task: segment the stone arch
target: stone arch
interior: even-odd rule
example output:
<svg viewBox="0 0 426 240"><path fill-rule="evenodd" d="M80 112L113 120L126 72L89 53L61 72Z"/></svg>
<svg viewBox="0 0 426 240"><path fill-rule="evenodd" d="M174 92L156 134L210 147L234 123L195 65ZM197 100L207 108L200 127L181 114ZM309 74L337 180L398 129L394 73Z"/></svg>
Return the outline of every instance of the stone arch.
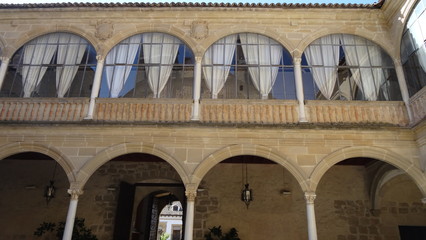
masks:
<svg viewBox="0 0 426 240"><path fill-rule="evenodd" d="M382 48L390 57L394 59L395 57L399 58L399 56L394 54L394 47L391 41L387 37L386 39L386 34L381 34L363 29L358 29L355 31L345 28L341 28L339 29L335 29L331 30L327 29L322 29L311 34L301 40L296 48L295 52L296 55L293 57L301 57L303 53L310 44L314 41L322 37L333 34L349 34L361 37L373 42Z"/></svg>
<svg viewBox="0 0 426 240"><path fill-rule="evenodd" d="M131 153L144 153L153 155L159 157L167 162L175 169L182 180L183 184L189 183L187 174L183 166L165 150L155 145L140 143L122 143L110 147L104 150L97 155L91 159L82 167L78 173L76 182L79 186L77 187L82 188L95 171L100 167L112 159L118 156Z"/></svg>
<svg viewBox="0 0 426 240"><path fill-rule="evenodd" d="M223 148L211 154L203 160L201 164L196 168L192 176L191 181L193 184L198 185L207 173L210 170L216 165L222 161L228 158L241 155L251 155L255 156L262 157L275 162L279 164L288 170L298 182L301 188L304 193L308 188L306 181L307 177L300 168L291 161L282 156L283 154L274 149L270 147L260 145L244 144L239 145L231 145Z"/></svg>
<svg viewBox="0 0 426 240"><path fill-rule="evenodd" d="M15 53L18 49L28 42L38 37L48 34L62 32L73 34L81 37L88 41L88 43L94 47L96 52L98 52L100 47L97 39L93 37L93 36L90 32L82 30L82 29L71 26L58 26L53 30L50 28L45 28L35 29L17 38L16 37L17 41L9 44L6 48L8 50L4 54L4 56L11 58Z"/></svg>
<svg viewBox="0 0 426 240"><path fill-rule="evenodd" d="M16 142L16 143L7 144L0 147L0 161L9 156L20 153L27 152L35 152L43 154L48 156L55 160L62 168L65 172L70 183L74 182L76 179L72 165L65 155L63 154L53 146L45 145L37 143Z"/></svg>
<svg viewBox="0 0 426 240"><path fill-rule="evenodd" d="M105 43L101 51L104 57L106 57L108 53L112 50L112 48L118 44L122 41L130 37L138 34L149 33L165 33L174 36L180 40L192 51L195 57L195 51L197 43L184 32L180 29L167 25L161 26L163 25L155 25L157 26L152 26L148 28L145 27L143 28L132 29L128 31L124 31L114 35L109 39Z"/></svg>
<svg viewBox="0 0 426 240"><path fill-rule="evenodd" d="M285 38L285 35L280 34L267 28L256 27L250 26L238 26L238 28L227 29L223 31L216 31L203 41L200 44L197 52L198 56L203 57L207 49L213 44L219 40L225 37L233 34L244 33L256 33L270 38L276 41L282 45L289 53L293 52L295 48L292 43Z"/></svg>
<svg viewBox="0 0 426 240"><path fill-rule="evenodd" d="M355 147L345 147L338 150L324 157L317 165L314 169L310 176L309 181L309 187L311 191L315 191L321 179L328 170L337 163L350 158L360 157L364 157L376 159L390 164L400 169L409 176L411 177L420 190L422 194L426 197L426 175L419 170L410 160L398 154L386 149L377 147L365 146L359 146Z"/></svg>

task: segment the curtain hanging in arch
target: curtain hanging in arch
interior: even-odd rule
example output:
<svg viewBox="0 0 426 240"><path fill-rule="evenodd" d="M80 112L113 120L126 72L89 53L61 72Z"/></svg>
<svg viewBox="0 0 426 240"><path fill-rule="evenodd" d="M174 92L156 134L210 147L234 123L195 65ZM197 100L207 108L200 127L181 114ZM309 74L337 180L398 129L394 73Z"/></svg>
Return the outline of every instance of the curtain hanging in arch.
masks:
<svg viewBox="0 0 426 240"><path fill-rule="evenodd" d="M148 80L149 85L154 94L154 98L159 98L161 93L165 86L170 76L173 66L173 64L176 58L181 41L175 37L167 34L161 33L144 33L143 36L143 51L145 63L146 64L145 68L147 72Z"/></svg>
<svg viewBox="0 0 426 240"><path fill-rule="evenodd" d="M115 46L108 54L105 61L106 65L105 67L107 84L110 91L110 98L118 98L127 80L132 68L132 64L134 63L139 47L141 40L141 35L139 34L131 37L122 41L119 45ZM114 64L120 64L115 66Z"/></svg>
<svg viewBox="0 0 426 240"><path fill-rule="evenodd" d="M47 69L47 66L42 66L50 63L57 49L57 44L59 37L59 33L53 33L55 34L50 34L39 37L24 46L22 74L22 82L24 94L24 97L31 97L32 93L40 82L44 75Z"/></svg>
<svg viewBox="0 0 426 240"><path fill-rule="evenodd" d="M239 34L243 52L246 62L249 66L248 68L253 84L260 94L262 99L267 99L270 91L276 80L279 68L277 65L279 65L282 57L283 48L279 43L273 40L268 37L257 34L249 33Z"/></svg>
<svg viewBox="0 0 426 240"><path fill-rule="evenodd" d="M337 78L337 67L339 63L339 53L340 35L329 35L316 40L306 48L305 55L307 60L311 68L314 80L322 94L329 100L332 98L333 93Z"/></svg>
<svg viewBox="0 0 426 240"><path fill-rule="evenodd" d="M223 88L229 74L230 69L236 46L237 34L234 34L221 39L208 48L204 56L203 61L203 65L208 65L208 67L203 67L203 73L205 80L206 84L208 88L212 94L212 98L216 99L218 94Z"/></svg>
<svg viewBox="0 0 426 240"><path fill-rule="evenodd" d="M60 98L64 97L65 93L68 91L75 76L77 72L79 67L77 64L81 63L85 51L87 47L87 41L78 36L70 34L62 33L59 36L59 42L57 60L57 65L63 65L56 68L56 82L57 96Z"/></svg>
<svg viewBox="0 0 426 240"><path fill-rule="evenodd" d="M374 44L367 45L367 40L357 36L344 34L342 38L342 44L345 54L347 65L351 66L350 69L355 82L361 89L366 100L373 101L377 100L382 86L386 79L382 67L382 53L380 47Z"/></svg>

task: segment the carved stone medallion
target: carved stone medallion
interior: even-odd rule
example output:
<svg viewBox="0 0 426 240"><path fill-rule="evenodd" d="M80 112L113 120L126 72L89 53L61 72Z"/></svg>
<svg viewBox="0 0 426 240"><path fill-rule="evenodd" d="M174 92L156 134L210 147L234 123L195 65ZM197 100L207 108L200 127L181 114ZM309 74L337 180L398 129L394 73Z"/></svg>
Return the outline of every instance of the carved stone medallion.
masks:
<svg viewBox="0 0 426 240"><path fill-rule="evenodd" d="M208 27L207 22L203 21L195 21L192 23L191 30L191 36L196 39L203 39L207 37L208 35Z"/></svg>
<svg viewBox="0 0 426 240"><path fill-rule="evenodd" d="M113 35L114 27L112 23L108 21L98 21L96 25L96 31L95 35L98 39L103 40L109 39Z"/></svg>

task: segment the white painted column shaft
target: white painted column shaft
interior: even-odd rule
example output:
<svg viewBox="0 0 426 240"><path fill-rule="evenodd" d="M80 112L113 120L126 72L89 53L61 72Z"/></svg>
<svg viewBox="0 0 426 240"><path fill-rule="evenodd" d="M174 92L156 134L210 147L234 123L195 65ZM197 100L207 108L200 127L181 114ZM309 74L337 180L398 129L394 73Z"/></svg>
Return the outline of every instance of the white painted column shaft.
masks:
<svg viewBox="0 0 426 240"><path fill-rule="evenodd" d="M400 60L398 59L394 59L395 70L397 75L398 82L400 89L402 98L406 106L407 112L410 122L412 122L413 118L413 114L410 107L409 99L409 95L405 77L402 65Z"/></svg>
<svg viewBox="0 0 426 240"><path fill-rule="evenodd" d="M308 233L308 239L311 240L317 240L317 232L315 214L314 205L314 201L316 197L315 193L311 192L306 192L305 195L307 209L307 213Z"/></svg>
<svg viewBox="0 0 426 240"><path fill-rule="evenodd" d="M87 115L84 119L92 119L93 117L94 110L96 101L96 99L99 95L99 92L101 83L102 75L104 64L104 60L102 56L98 55L97 58L97 64L94 79L92 86L91 96L90 98L89 109Z"/></svg>
<svg viewBox="0 0 426 240"><path fill-rule="evenodd" d="M194 71L194 81L193 100L193 104L191 120L198 121L199 119L199 108L200 102L201 82L201 76L202 72L201 63L202 58L201 57L197 57L194 59L196 59Z"/></svg>
<svg viewBox="0 0 426 240"><path fill-rule="evenodd" d="M10 59L5 57L2 57L1 60L2 62L0 68L0 90L1 88L6 74Z"/></svg>
<svg viewBox="0 0 426 240"><path fill-rule="evenodd" d="M185 229L184 240L192 240L193 238L193 228L194 222L195 204L196 190L194 191L186 191L187 200L185 224Z"/></svg>
<svg viewBox="0 0 426 240"><path fill-rule="evenodd" d="M73 190L69 189L68 192L71 196L69 207L66 220L63 237L62 240L71 240L73 231L75 218L76 214L78 201L78 197L82 194L82 190Z"/></svg>
<svg viewBox="0 0 426 240"><path fill-rule="evenodd" d="M296 94L299 105L299 122L307 122L305 111L304 98L304 94L302 77L301 62L301 58L296 56L293 60L294 64L295 83L296 89Z"/></svg>

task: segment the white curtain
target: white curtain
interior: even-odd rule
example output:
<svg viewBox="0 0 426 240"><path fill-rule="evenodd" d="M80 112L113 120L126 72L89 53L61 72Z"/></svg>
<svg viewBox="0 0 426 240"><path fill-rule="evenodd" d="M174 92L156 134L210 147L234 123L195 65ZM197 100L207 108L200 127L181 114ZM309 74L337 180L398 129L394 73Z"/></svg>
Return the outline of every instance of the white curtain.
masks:
<svg viewBox="0 0 426 240"><path fill-rule="evenodd" d="M221 39L208 48L204 56L203 61L203 65L207 65L207 67L203 67L203 73L205 80L206 84L208 88L212 94L212 98L216 99L218 94L223 87L227 79L230 69L236 46L237 34L234 34Z"/></svg>
<svg viewBox="0 0 426 240"><path fill-rule="evenodd" d="M139 47L141 40L141 36L142 35L138 34L124 40L118 45L113 48L108 54L106 58L105 63L106 78L111 98L118 98L127 80L133 66L131 65L134 63Z"/></svg>
<svg viewBox="0 0 426 240"><path fill-rule="evenodd" d="M339 49L340 39L339 35L328 35L317 40L310 45L305 52L305 55L310 66L312 66L312 72L314 80L322 94L328 99L331 99L336 82L337 78L337 67L339 63Z"/></svg>
<svg viewBox="0 0 426 240"><path fill-rule="evenodd" d="M59 34L57 33L53 33L39 37L24 46L22 74L22 83L24 90L24 97L30 97L32 93L40 82L44 75L47 69L47 66L43 66L41 65L49 64L52 60L53 56L57 49L57 45Z"/></svg>
<svg viewBox="0 0 426 240"><path fill-rule="evenodd" d="M149 85L154 94L154 98L158 98L165 86L170 76L173 66L175 60L178 52L179 46L182 43L175 37L167 34L161 33L144 33L143 36L143 50L144 58L146 66L145 68L147 73Z"/></svg>
<svg viewBox="0 0 426 240"><path fill-rule="evenodd" d="M379 46L375 45L367 45L366 40L360 37L351 35L343 35L343 47L345 54L347 64L351 67L350 69L355 82L362 90L366 100L373 101L377 100L381 86L386 80L383 72L381 50Z"/></svg>
<svg viewBox="0 0 426 240"><path fill-rule="evenodd" d="M59 42L57 58L57 64L59 65L56 69L56 84L57 94L59 98L63 97L70 87L73 80L78 70L79 66L77 64L81 63L84 53L87 47L87 42L80 37L75 35L64 33L60 33L59 38Z"/></svg>
<svg viewBox="0 0 426 240"><path fill-rule="evenodd" d="M283 50L281 45L268 37L256 34L249 33L239 34L243 52L247 65L256 65L253 67L249 66L249 72L253 83L256 89L260 92L262 99L267 99L276 79L278 73L279 67L274 65L279 65L282 55Z"/></svg>

